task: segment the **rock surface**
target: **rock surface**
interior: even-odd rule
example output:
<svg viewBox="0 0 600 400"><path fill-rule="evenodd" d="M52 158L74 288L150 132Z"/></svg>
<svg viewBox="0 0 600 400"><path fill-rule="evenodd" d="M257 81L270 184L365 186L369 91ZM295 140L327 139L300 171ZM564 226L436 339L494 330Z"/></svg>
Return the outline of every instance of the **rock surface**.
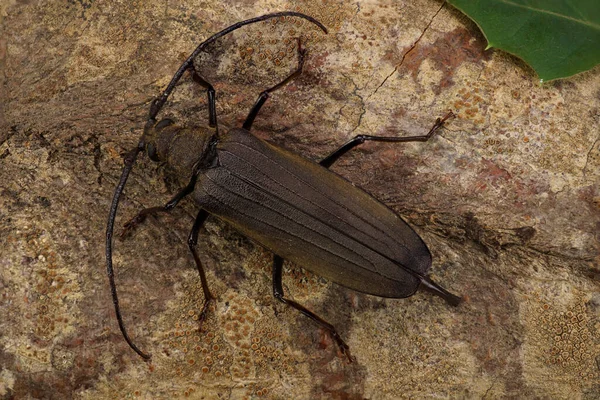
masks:
<svg viewBox="0 0 600 400"><path fill-rule="evenodd" d="M471 21L440 1L215 1L120 2L0 1L0 398L245 398L353 399L440 398L600 398L600 68L566 80L539 85L533 71L517 59L498 51L485 51L486 41ZM203 300L200 283L185 242L197 208L189 201L170 214L151 218L128 238L115 241L116 273L124 319L135 342L154 357L146 364L127 346L118 330L105 271L104 240L107 213L125 152L137 143L151 102L199 41L237 21L270 12L291 9L313 15L331 29L327 37L303 21L288 19L248 26L217 42L195 64L217 90L220 127L240 126L259 93L295 68L297 37L309 51L303 75L270 97L252 128L255 134L317 161L354 135L420 135L451 108L457 115L432 142L399 145L367 143L338 162L333 169L396 209L424 237L434 256L432 276L451 291L462 294L466 301L456 309L423 291L408 299L383 299L352 292L291 265L285 268L284 287L290 295L338 327L358 361L347 365L327 335L302 316L277 302L271 295L270 255L215 218L207 221L198 246L216 302L200 332L196 320ZM144 156L136 165L121 205L117 226L141 209L166 202L180 184ZM206 94L186 76L161 113L187 125L206 123Z"/></svg>

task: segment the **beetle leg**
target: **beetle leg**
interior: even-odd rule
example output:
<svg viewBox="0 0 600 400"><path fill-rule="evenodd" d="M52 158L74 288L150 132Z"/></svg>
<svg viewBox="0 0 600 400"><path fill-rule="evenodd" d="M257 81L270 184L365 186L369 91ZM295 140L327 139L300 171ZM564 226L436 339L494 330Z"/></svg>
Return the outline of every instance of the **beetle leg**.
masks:
<svg viewBox="0 0 600 400"><path fill-rule="evenodd" d="M136 228L141 223L145 220L147 216L161 212L168 212L175 208L181 199L193 192L197 179L197 174L193 174L191 179L187 186L181 190L168 202L164 206L160 206L143 209L134 217L125 224L123 230L120 235L121 239L124 237L130 232Z"/></svg>
<svg viewBox="0 0 600 400"><path fill-rule="evenodd" d="M205 299L204 304L198 319L200 324L205 320L210 303L216 299L210 292L207 281L205 272L196 250L196 246L197 244L199 231L208 216L208 212L202 209L198 213L191 231L188 237L188 246L193 255L197 269L200 275L204 296Z"/></svg>
<svg viewBox="0 0 600 400"><path fill-rule="evenodd" d="M255 118L263 105L269 97L269 94L279 89L301 74L305 58L307 51L301 45L300 39L298 39L298 64L297 69L282 81L270 88L262 92L259 96L256 102L249 113L242 127L247 130L250 130Z"/></svg>
<svg viewBox="0 0 600 400"><path fill-rule="evenodd" d="M207 89L208 102L209 116L209 126L216 128L217 126L216 103L216 94L215 90L212 85L201 76L197 71L193 70L192 75L193 80L198 83L202 86Z"/></svg>
<svg viewBox="0 0 600 400"><path fill-rule="evenodd" d="M311 319L323 328L328 331L337 344L342 354L346 355L347 359L351 364L355 359L351 354L348 345L343 340L337 332L334 326L330 324L317 315L295 301L285 298L284 295L282 283L282 274L283 258L277 255L274 255L273 264L273 294L275 298L299 311L303 314Z"/></svg>
<svg viewBox="0 0 600 400"><path fill-rule="evenodd" d="M339 148L331 153L320 162L321 165L327 168L337 161L342 156L350 150L366 141L393 142L403 142L420 141L424 142L432 138L435 132L442 127L447 119L454 116L453 112L449 111L443 118L438 118L433 126L426 135L403 137L387 137L364 135L357 135Z"/></svg>

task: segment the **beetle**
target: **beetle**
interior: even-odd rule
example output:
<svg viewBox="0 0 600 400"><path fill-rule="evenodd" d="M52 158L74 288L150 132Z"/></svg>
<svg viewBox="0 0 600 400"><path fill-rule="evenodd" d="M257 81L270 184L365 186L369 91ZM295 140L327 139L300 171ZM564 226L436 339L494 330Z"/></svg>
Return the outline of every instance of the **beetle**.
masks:
<svg viewBox="0 0 600 400"><path fill-rule="evenodd" d="M194 58L209 44L230 32L248 24L284 16L302 18L311 22L327 33L327 29L312 17L296 12L278 12L239 22L215 34L198 46L177 71L164 92L151 103L149 117L137 146L124 156L124 167L111 204L106 233L106 262L112 297L120 330L130 347L147 361L151 357L135 345L126 331L120 311L112 263L112 242L114 223L121 194L139 152L146 152L150 159L167 164L181 177L189 178L189 183L163 206L144 209L125 225L125 231L132 229L149 215L172 210L184 196L191 195L200 208L188 238L188 245L200 275L205 300L199 320L204 320L210 303L215 300L209 289L205 273L196 248L200 228L209 215L218 217L252 240L273 252L273 293L275 298L298 310L329 332L341 351L351 363L353 359L347 345L332 325L297 302L285 297L282 284L282 266L284 260L289 260L333 282L363 293L390 298L409 297L422 287L440 296L455 307L462 299L447 291L428 277L427 273L432 263L431 253L419 235L392 210L366 192L327 168L351 149L367 141L391 142L428 141L453 113L439 118L427 134L407 137L386 137L358 135L318 162L314 162L255 137L250 132L254 119L271 93L282 87L301 74L307 52L298 40L298 66L292 73L279 83L261 93L242 126L223 133L218 131L215 90L212 85L198 73L193 64ZM208 91L208 126L199 128L180 127L170 119L156 120L157 115L185 71L190 71L195 80Z"/></svg>

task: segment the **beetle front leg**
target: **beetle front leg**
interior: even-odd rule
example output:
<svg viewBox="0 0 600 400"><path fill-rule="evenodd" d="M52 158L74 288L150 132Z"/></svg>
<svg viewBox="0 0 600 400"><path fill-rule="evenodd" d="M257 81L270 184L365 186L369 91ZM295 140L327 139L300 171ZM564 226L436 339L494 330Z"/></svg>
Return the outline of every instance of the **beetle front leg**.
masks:
<svg viewBox="0 0 600 400"><path fill-rule="evenodd" d="M334 326L330 324L317 315L298 303L292 300L286 299L284 295L282 283L282 276L283 258L277 255L274 255L273 264L273 294L275 298L299 311L303 314L311 319L323 328L328 331L337 344L342 354L346 355L347 359L351 363L356 360L351 354L348 345L343 340L337 332Z"/></svg>
<svg viewBox="0 0 600 400"><path fill-rule="evenodd" d="M198 83L202 86L207 89L208 102L209 116L209 127L217 128L216 102L216 93L212 85L196 71L193 69L192 76L193 80Z"/></svg>
<svg viewBox="0 0 600 400"><path fill-rule="evenodd" d="M396 142L426 141L433 137L434 133L443 126L446 120L455 115L451 110L442 118L438 118L433 126L426 135L403 137L388 137L365 135L357 135L339 148L320 161L320 165L328 168L350 150L367 141L390 142Z"/></svg>
<svg viewBox="0 0 600 400"><path fill-rule="evenodd" d="M205 301L198 319L200 324L205 320L210 303L216 299L210 292L207 281L205 272L196 250L196 246L198 241L199 230L208 216L208 212L202 209L198 213L191 231L188 237L188 246L193 255L201 280Z"/></svg>
<svg viewBox="0 0 600 400"><path fill-rule="evenodd" d="M126 223L123 230L120 235L121 239L125 236L145 220L147 216L161 212L168 212L175 208L181 199L193 192L197 181L197 174L193 174L188 185L181 190L168 202L163 206L152 207L141 210L138 214Z"/></svg>
<svg viewBox="0 0 600 400"><path fill-rule="evenodd" d="M269 97L270 93L275 91L282 87L301 74L302 72L304 62L307 51L301 45L300 39L298 39L298 64L297 69L282 81L270 88L262 92L254 105L248 115L243 125L243 129L250 130L253 123L257 115L261 108Z"/></svg>

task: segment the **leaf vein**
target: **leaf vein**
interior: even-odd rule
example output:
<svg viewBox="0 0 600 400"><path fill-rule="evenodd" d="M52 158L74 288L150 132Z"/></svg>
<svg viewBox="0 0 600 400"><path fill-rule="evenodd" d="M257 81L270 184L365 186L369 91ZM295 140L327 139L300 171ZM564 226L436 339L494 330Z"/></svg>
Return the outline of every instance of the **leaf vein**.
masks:
<svg viewBox="0 0 600 400"><path fill-rule="evenodd" d="M596 30L600 30L600 25L592 23L591 21L587 21L582 19L578 19L573 17L555 12L548 10L541 9L526 5L517 3L513 1L509 0L498 0L498 2L504 4L521 8L534 12L542 14L547 14L556 17L568 20L579 24L588 26Z"/></svg>

